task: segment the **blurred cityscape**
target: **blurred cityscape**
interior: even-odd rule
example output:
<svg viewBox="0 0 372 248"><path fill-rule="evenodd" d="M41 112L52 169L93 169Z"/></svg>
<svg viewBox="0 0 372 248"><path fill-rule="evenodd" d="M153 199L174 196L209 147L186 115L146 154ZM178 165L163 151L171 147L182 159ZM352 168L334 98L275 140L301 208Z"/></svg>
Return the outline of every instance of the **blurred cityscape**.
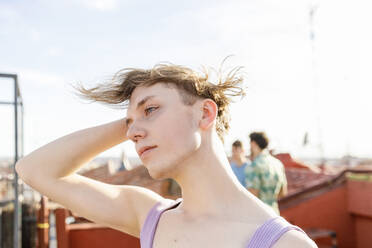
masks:
<svg viewBox="0 0 372 248"><path fill-rule="evenodd" d="M372 162L372 158L359 158L348 156L323 160L315 159L302 160L293 158L289 153L272 154L284 163L288 184L288 195L279 200L280 214L292 223L301 227L315 240L320 247L370 247L370 232L372 225ZM45 231L35 229L34 234L38 233L38 240L33 243L39 247L139 247L139 240L131 236L91 222L46 198L41 196L23 183L21 201L25 203L37 203L36 209L37 213L33 223L40 222L46 222L50 224L49 228ZM93 179L112 184L136 185L148 188L167 198L174 199L181 197L181 190L176 182L170 179L166 180L153 180L139 159L135 157L127 157L123 152L119 157L97 157L81 169L78 173ZM14 177L11 167L13 162L11 158L0 158L0 201L4 202L15 197L12 182ZM5 248L12 241L5 236L9 227L9 216L3 215L2 241ZM99 243L96 238L97 234L101 238ZM8 218L8 224L3 219ZM22 223L27 226L27 221Z"/></svg>

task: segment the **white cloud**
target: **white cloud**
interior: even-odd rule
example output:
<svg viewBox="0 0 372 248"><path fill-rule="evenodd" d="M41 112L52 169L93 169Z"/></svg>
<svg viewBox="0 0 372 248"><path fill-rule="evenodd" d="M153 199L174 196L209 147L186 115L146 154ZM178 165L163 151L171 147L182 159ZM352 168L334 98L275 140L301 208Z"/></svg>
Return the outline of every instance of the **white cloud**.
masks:
<svg viewBox="0 0 372 248"><path fill-rule="evenodd" d="M64 78L61 77L57 75L47 73L32 69L19 69L19 75L20 81L39 85L61 85L65 82Z"/></svg>
<svg viewBox="0 0 372 248"><path fill-rule="evenodd" d="M101 11L105 11L112 10L118 7L119 2L116 0L77 0L78 3L88 8L96 9Z"/></svg>
<svg viewBox="0 0 372 248"><path fill-rule="evenodd" d="M57 56L61 55L61 50L59 48L55 47L49 47L47 50L47 55L50 56L54 57Z"/></svg>
<svg viewBox="0 0 372 248"><path fill-rule="evenodd" d="M33 42L39 42L41 39L41 34L38 30L34 29L32 29L28 32L30 33L30 37Z"/></svg>
<svg viewBox="0 0 372 248"><path fill-rule="evenodd" d="M4 4L0 4L0 20L6 20L8 21L17 20L20 16L15 9L8 6Z"/></svg>

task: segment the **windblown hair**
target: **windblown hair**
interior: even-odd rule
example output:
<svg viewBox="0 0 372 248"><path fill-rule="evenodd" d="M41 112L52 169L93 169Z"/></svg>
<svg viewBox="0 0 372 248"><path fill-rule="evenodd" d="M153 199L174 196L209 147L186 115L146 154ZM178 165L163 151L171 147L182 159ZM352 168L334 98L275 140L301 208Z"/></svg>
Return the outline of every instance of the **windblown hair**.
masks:
<svg viewBox="0 0 372 248"><path fill-rule="evenodd" d="M102 102L110 105L127 107L131 96L136 87L148 87L158 83L164 83L171 87L175 87L179 92L182 100L184 104L191 105L195 103L197 99L211 99L218 105L218 111L216 125L216 131L222 141L230 126L229 123L230 118L228 108L233 96L245 96L244 90L239 86L243 80L241 73L242 67L237 67L232 70L224 77L222 72L213 70L217 75L217 83L210 82L211 71L204 68L202 72L198 73L186 67L167 63L165 64L157 64L151 69L137 69L129 68L123 69L116 73L112 79L108 82L100 84L95 87L88 89L80 84L74 87L83 98L93 101Z"/></svg>

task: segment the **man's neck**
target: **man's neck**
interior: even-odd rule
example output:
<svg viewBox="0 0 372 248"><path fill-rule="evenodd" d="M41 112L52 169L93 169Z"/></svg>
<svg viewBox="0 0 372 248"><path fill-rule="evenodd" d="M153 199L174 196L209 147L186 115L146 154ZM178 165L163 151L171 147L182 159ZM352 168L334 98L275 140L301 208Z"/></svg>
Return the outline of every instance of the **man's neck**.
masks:
<svg viewBox="0 0 372 248"><path fill-rule="evenodd" d="M242 154L238 156L233 156L232 159L233 162L239 166L244 164L247 160L245 156Z"/></svg>
<svg viewBox="0 0 372 248"><path fill-rule="evenodd" d="M210 216L220 216L237 211L239 201L243 202L252 197L244 188L237 179L232 170L226 157L222 143L219 141L211 142L210 142L199 148L192 156L186 164L181 164L178 176L174 178L178 183L182 190L183 201L178 209L184 214L190 218L194 218Z"/></svg>
<svg viewBox="0 0 372 248"><path fill-rule="evenodd" d="M261 153L265 150L258 150L253 152L253 157L252 158L253 160L257 158L260 154L263 154Z"/></svg>

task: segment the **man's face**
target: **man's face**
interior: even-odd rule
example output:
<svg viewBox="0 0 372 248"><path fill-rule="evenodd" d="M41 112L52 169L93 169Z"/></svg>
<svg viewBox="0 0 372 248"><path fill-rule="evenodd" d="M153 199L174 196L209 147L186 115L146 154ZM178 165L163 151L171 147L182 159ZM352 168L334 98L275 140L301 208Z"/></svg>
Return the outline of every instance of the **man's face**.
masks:
<svg viewBox="0 0 372 248"><path fill-rule="evenodd" d="M262 151L258 145L255 141L250 141L250 148L251 154L254 158L256 156Z"/></svg>
<svg viewBox="0 0 372 248"><path fill-rule="evenodd" d="M236 146L232 146L232 156L235 157L239 157L242 153L243 155L244 151L242 147Z"/></svg>
<svg viewBox="0 0 372 248"><path fill-rule="evenodd" d="M195 106L191 106L185 105L182 101L178 90L163 83L159 83L149 87L138 87L134 90L130 99L130 103L127 114L128 122L128 130L127 135L135 144L137 152L140 158L152 177L156 179L166 178L175 173L177 166L192 155L197 150L200 145L201 140L198 123L195 114L197 110Z"/></svg>

